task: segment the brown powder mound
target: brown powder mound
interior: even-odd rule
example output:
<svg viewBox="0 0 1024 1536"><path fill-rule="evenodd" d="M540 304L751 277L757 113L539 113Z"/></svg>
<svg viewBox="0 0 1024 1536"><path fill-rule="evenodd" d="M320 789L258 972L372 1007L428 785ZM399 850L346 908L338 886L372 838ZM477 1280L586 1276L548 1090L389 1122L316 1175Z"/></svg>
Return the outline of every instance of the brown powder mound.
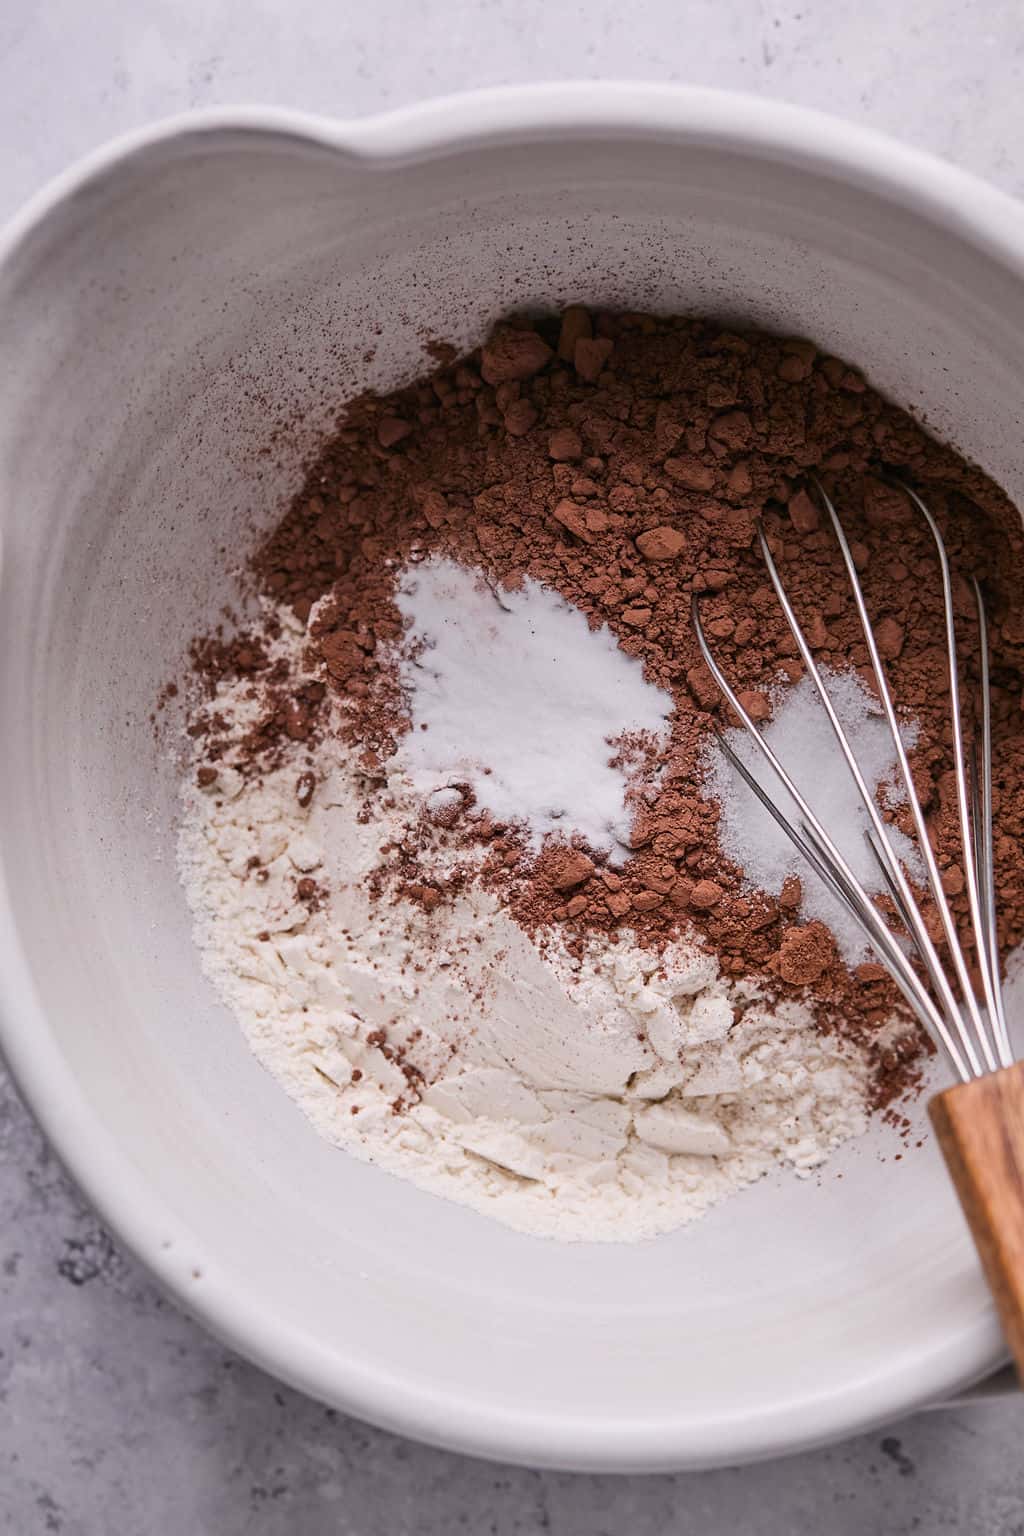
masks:
<svg viewBox="0 0 1024 1536"><path fill-rule="evenodd" d="M836 948L832 934L824 924L816 921L803 926L790 927L784 931L774 965L781 979L792 986L803 987L813 985L836 964Z"/></svg>
<svg viewBox="0 0 1024 1536"><path fill-rule="evenodd" d="M543 851L534 864L534 875L540 881L545 881L555 892L565 892L586 882L595 872L595 862L581 850L561 845L555 845Z"/></svg>
<svg viewBox="0 0 1024 1536"><path fill-rule="evenodd" d="M733 976L753 974L784 988L812 988L825 1018L863 1035L891 1014L899 999L872 966L850 975L821 925L795 926L792 882L778 900L751 888L717 845L718 807L703 795L702 759L712 728L730 723L692 634L691 601L699 593L706 631L751 716L768 718L772 690L803 671L755 542L759 517L818 661L868 676L868 656L833 536L808 485L810 471L820 477L842 513L897 698L921 725L913 766L957 919L967 916L952 807L939 571L928 533L903 494L878 478L893 473L916 484L940 521L956 571L958 613L972 611L967 575L984 576L993 612L993 689L1000 936L1005 949L1024 939L1024 869L1014 851L1024 828L1024 622L1010 607L1024 580L1024 544L1016 512L997 486L868 388L858 372L804 340L731 332L701 321L589 313L575 306L558 319L500 325L482 349L387 397L355 400L254 566L262 589L306 618L323 597L312 631L327 682L349 703L348 730L370 769L391 753L407 721L393 666L381 650L402 635L393 589L401 568L438 553L479 569L499 587L531 577L554 588L642 662L648 680L672 693L677 708L660 775L635 777L630 858L615 872L595 849L550 850L534 861L516 834L470 809L445 834L486 844L485 878L500 888L519 921L536 933L556 923L575 941L629 926L645 944L661 946L683 927L701 934ZM977 649L964 626L964 662L969 674Z"/></svg>

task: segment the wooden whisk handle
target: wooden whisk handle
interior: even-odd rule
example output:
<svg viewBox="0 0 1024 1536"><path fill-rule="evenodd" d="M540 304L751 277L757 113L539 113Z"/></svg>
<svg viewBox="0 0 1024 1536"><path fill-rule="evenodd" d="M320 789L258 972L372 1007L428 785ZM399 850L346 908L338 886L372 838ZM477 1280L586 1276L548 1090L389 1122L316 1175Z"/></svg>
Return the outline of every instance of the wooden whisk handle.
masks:
<svg viewBox="0 0 1024 1536"><path fill-rule="evenodd" d="M975 1242L1019 1376L1024 1382L1024 1061L976 1080L946 1090L931 1101L928 1111Z"/></svg>

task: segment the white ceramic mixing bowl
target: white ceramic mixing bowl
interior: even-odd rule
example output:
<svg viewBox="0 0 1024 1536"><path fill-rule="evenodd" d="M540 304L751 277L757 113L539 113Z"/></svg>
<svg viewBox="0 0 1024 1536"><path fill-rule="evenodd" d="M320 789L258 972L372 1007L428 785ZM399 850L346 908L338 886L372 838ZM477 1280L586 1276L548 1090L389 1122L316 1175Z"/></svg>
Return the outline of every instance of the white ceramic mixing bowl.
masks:
<svg viewBox="0 0 1024 1536"><path fill-rule="evenodd" d="M1019 497L1024 491L1020 402L1024 399L1024 216L1014 203L948 167L817 115L735 97L648 87L564 86L479 94L351 124L262 110L203 113L123 140L59 180L15 221L0 249L0 520L0 700L2 1041L18 1082L61 1155L111 1225L186 1307L247 1356L328 1402L400 1431L475 1453L567 1467L669 1469L771 1455L871 1425L978 1378L1001 1360L1002 1342L959 1215L932 1147L896 1162L881 1130L818 1181L779 1180L748 1192L692 1229L644 1246L561 1246L523 1237L349 1159L322 1142L254 1058L201 975L174 863L175 761L148 724L159 688L180 669L188 637L214 619L239 552L276 517L309 449L344 394L414 375L430 335L468 343L501 311L579 301L714 314L806 336L862 364L878 386L928 419Z"/></svg>

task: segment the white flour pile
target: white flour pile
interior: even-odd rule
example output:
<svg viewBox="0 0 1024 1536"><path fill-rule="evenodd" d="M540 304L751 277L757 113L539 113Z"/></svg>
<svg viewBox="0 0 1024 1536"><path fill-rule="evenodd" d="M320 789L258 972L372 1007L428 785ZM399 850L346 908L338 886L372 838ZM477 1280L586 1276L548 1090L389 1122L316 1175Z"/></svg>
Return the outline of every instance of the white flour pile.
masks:
<svg viewBox="0 0 1024 1536"><path fill-rule="evenodd" d="M418 633L434 646L422 693L412 699L417 722L438 726L429 701L446 722L444 732L412 732L369 819L361 818L366 792L346 750L330 734L315 750L317 789L307 805L296 789L310 750L296 742L261 780L243 777L238 741L261 710L258 683L223 684L207 709L224 717L233 740L213 780L200 789L194 771L186 777L179 861L206 970L261 1059L327 1139L440 1195L465 1203L522 1230L564 1239L633 1240L677 1227L781 1164L805 1173L866 1124L867 1064L854 1046L820 1035L802 1004L764 1005L750 985L727 983L713 958L678 943L660 956L636 947L626 935L611 945L593 940L580 961L552 943L542 952L491 895L470 883L436 911L373 889L369 879L407 827L421 822L424 803L456 794L445 776L452 751L480 785L492 768L494 796L517 800L537 837L565 818L612 833L622 813L622 787L578 762L547 796L528 763L484 761L494 745L468 739L464 634L439 632L435 576L421 574L403 597ZM505 617L524 626L522 679L508 679L528 711L537 685L529 660L556 645L558 668L593 710L594 741L627 722L656 733L665 716L662 695L638 692L624 659L557 602L536 601L537 589L517 595ZM277 653L296 666L304 634L284 609ZM318 901L299 899L298 881L316 882ZM548 698L552 719L566 701Z"/></svg>

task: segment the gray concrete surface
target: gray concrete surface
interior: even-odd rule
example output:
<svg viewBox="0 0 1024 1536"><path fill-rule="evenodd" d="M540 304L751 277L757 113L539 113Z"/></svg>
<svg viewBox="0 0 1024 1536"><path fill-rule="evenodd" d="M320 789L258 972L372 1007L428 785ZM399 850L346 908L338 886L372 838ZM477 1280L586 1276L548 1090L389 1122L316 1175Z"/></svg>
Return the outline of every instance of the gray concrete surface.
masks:
<svg viewBox="0 0 1024 1536"><path fill-rule="evenodd" d="M350 1421L290 1391L225 1351L159 1295L136 1265L121 1255L50 1155L13 1090L0 1080L0 1532L133 1536L407 1536L536 1536L876 1536L954 1531L964 1536L1024 1536L1024 1399L921 1416L850 1444L767 1466L678 1477L616 1478L534 1473L475 1462L417 1446ZM255 99L350 115L479 84L579 77L651 78L739 88L826 108L902 136L1024 194L1024 14L1017 0L792 0L593 0L586 6L551 0L195 0L4 0L0 14L0 218L76 156L118 131L190 106Z"/></svg>

